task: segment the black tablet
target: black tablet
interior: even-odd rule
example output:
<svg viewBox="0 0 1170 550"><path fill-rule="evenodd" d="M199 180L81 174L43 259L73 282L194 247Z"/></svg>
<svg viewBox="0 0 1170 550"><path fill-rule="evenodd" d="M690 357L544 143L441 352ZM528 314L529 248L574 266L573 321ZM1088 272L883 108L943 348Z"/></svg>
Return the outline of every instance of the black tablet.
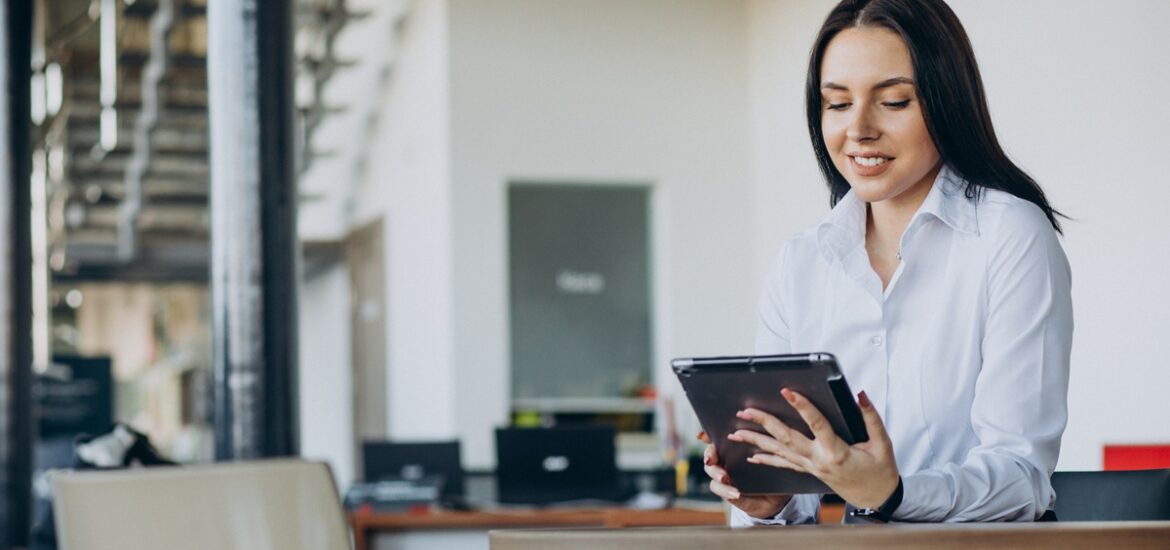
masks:
<svg viewBox="0 0 1170 550"><path fill-rule="evenodd" d="M737 411L750 407L765 411L777 417L787 425L811 438L813 434L797 412L781 395L780 390L786 387L806 397L821 411L838 435L849 444L867 441L868 437L860 410L834 356L826 352L794 355L691 358L674 359L671 364L701 424L713 442L733 485L744 495L766 494L830 493L830 489L814 476L785 469L749 463L746 459L760 451L752 445L727 439L728 434L740 429L764 432L759 425L736 418Z"/></svg>

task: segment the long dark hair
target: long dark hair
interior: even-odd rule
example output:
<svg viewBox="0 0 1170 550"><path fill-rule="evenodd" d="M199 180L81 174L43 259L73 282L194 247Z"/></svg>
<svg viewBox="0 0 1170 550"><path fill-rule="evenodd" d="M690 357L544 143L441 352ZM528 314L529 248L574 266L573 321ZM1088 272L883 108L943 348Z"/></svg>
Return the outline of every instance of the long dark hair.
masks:
<svg viewBox="0 0 1170 550"><path fill-rule="evenodd" d="M806 85L806 106L809 132L818 162L830 189L832 206L836 204L850 189L849 183L832 163L821 128L822 100L820 85L822 59L828 44L843 29L878 25L899 34L908 48L914 71L915 84L927 128L943 161L968 183L964 193L969 199L976 200L984 188L1001 190L1033 203L1041 209L1057 232L1062 231L1056 216L1065 217L1050 205L1043 191L1033 179L1009 159L998 142L987 106L981 77L969 39L958 18L943 0L843 0L830 12L817 37L811 52Z"/></svg>

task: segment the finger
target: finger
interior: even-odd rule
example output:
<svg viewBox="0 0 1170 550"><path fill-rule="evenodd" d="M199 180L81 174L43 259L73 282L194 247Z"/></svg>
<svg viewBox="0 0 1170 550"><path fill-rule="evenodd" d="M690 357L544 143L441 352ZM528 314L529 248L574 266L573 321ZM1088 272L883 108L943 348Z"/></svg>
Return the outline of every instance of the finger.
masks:
<svg viewBox="0 0 1170 550"><path fill-rule="evenodd" d="M865 391L861 391L858 395L858 401L869 438L871 442L875 441L890 442L889 436L884 427L884 423L875 407L868 397Z"/></svg>
<svg viewBox="0 0 1170 550"><path fill-rule="evenodd" d="M730 501L738 500L741 496L740 491L731 485L712 480L709 484L711 492L724 499Z"/></svg>
<svg viewBox="0 0 1170 550"><path fill-rule="evenodd" d="M784 445L765 435L749 430L740 430L728 435L731 440L747 443L753 445L763 451L761 454L770 454L780 456L790 463L805 465L809 464L810 457L802 454L797 450ZM808 466L803 466L798 469L803 471L808 469Z"/></svg>
<svg viewBox="0 0 1170 550"><path fill-rule="evenodd" d="M699 431L696 438L702 442L710 444L711 441L706 431Z"/></svg>
<svg viewBox="0 0 1170 550"><path fill-rule="evenodd" d="M780 392L798 413L808 426L815 439L822 439L825 443L837 437L828 420L824 416L806 397L785 387Z"/></svg>
<svg viewBox="0 0 1170 550"><path fill-rule="evenodd" d="M714 445L708 444L704 451L704 464L707 465L717 464L719 461L717 452Z"/></svg>
<svg viewBox="0 0 1170 550"><path fill-rule="evenodd" d="M804 473L809 472L804 468L781 455L762 453L750 456L747 460L749 463L766 465L778 468L782 468Z"/></svg>
<svg viewBox="0 0 1170 550"><path fill-rule="evenodd" d="M713 466L705 466L704 471L708 476L712 480L724 483L730 483L730 479L725 469L719 466L711 465Z"/></svg>
<svg viewBox="0 0 1170 550"><path fill-rule="evenodd" d="M810 457L812 441L800 432L789 427L771 414L752 408L747 408L737 413L738 418L751 421L761 425L775 440L785 447L792 449L798 454ZM748 432L748 430L740 430L740 432ZM765 449L773 452L773 449Z"/></svg>
<svg viewBox="0 0 1170 550"><path fill-rule="evenodd" d="M738 430L728 435L728 439L732 441L749 444L768 452L775 453L783 451L786 447L774 438L769 435L750 430Z"/></svg>
<svg viewBox="0 0 1170 550"><path fill-rule="evenodd" d="M761 410L749 407L737 412L736 415L739 419L750 421L760 425L767 432L778 439L782 439L787 431L787 426L781 421L773 415Z"/></svg>

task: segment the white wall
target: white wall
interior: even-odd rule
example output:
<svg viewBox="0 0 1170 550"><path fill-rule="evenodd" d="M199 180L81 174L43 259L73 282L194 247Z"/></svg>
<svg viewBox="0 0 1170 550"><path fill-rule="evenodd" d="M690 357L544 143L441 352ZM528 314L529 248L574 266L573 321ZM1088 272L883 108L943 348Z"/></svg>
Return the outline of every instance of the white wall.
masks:
<svg viewBox="0 0 1170 550"><path fill-rule="evenodd" d="M381 216L384 220L387 326L387 412L389 436L396 439L452 438L456 433L454 411L454 351L453 314L452 199L449 118L448 38L447 5L444 0L421 0L414 2L398 46L394 64L366 162L367 170L355 202L355 227Z"/></svg>
<svg viewBox="0 0 1170 550"><path fill-rule="evenodd" d="M1059 469L1095 469L1101 467L1101 448L1106 443L1166 442L1170 437L1170 401L1165 395L1170 388L1170 266L1170 217L1164 214L1170 191L1160 159L1170 118L1170 69L1170 37L1162 23L1170 18L1170 3L1154 0L1100 2L1093 0L950 0L975 46L1000 139L1013 158L1039 181L1056 207L1075 219L1066 222L1064 246L1072 264L1076 331L1073 351L1069 422ZM820 217L827 209L827 194L816 171L803 120L801 88L809 48L821 21L835 2L828 0L752 0L754 129L756 158L756 279L763 276L761 262L770 257L779 241Z"/></svg>
<svg viewBox="0 0 1170 550"><path fill-rule="evenodd" d="M342 263L301 282L299 293L299 388L301 457L329 462L339 486L344 490L354 479L354 447L352 390L348 272Z"/></svg>
<svg viewBox="0 0 1170 550"><path fill-rule="evenodd" d="M400 438L462 437L468 467L491 466L491 429L506 421L509 392L505 184L514 180L652 184L655 351L659 386L673 389L665 361L676 355L737 352L750 350L756 289L781 241L823 216L829 206L805 130L802 89L808 48L833 0L638 0L418 0L410 11L355 204L355 226L382 215L386 221L387 264L389 436ZM1106 3L1087 0L951 0L976 46L1000 138L1014 158L1043 184L1054 204L1076 219L1066 222L1065 246L1073 266L1076 324L1069 422L1061 469L1098 468L1102 444L1166 441L1170 402L1159 394L1170 386L1169 354L1170 260L1166 256L1170 220L1155 211L1170 198L1154 161L1170 112L1170 74L1164 67L1170 41L1157 22L1170 18L1170 2L1130 0Z"/></svg>
<svg viewBox="0 0 1170 550"><path fill-rule="evenodd" d="M824 18L833 2L802 0L751 0L748 34L750 38L752 133L752 168L753 216L755 240L753 281L759 286L783 242L799 231L821 219L829 209L829 195L822 181L808 136L803 106L806 63L809 49Z"/></svg>
<svg viewBox="0 0 1170 550"><path fill-rule="evenodd" d="M674 391L677 385L666 364L670 356L750 351L754 327L755 278L751 264L752 241L748 114L746 4L738 1L610 0L452 0L450 18L455 314L454 318L456 422L469 466L494 464L492 429L507 422L509 391L509 361L506 190L508 181L521 180L585 183L635 183L652 185L652 238L656 377L660 389Z"/></svg>

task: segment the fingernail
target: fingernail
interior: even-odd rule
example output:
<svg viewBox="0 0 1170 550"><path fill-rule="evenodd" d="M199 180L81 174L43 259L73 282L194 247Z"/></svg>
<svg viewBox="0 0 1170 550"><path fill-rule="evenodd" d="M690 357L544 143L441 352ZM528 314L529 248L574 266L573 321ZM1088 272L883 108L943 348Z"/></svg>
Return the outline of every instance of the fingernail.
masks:
<svg viewBox="0 0 1170 550"><path fill-rule="evenodd" d="M859 394L859 403L862 407L868 409L873 407L872 403L863 389Z"/></svg>
<svg viewBox="0 0 1170 550"><path fill-rule="evenodd" d="M758 461L757 457L754 455L747 457L747 462L752 463L757 463Z"/></svg>
<svg viewBox="0 0 1170 550"><path fill-rule="evenodd" d="M741 436L740 436L736 433L732 433L727 436L729 440L736 441L741 441L743 440Z"/></svg>
<svg viewBox="0 0 1170 550"><path fill-rule="evenodd" d="M740 410L736 412L736 416L739 418L746 419L750 419L750 415L745 411L744 410Z"/></svg>
<svg viewBox="0 0 1170 550"><path fill-rule="evenodd" d="M704 438L705 434L705 432L703 431L699 431L696 436L696 439L702 440Z"/></svg>
<svg viewBox="0 0 1170 550"><path fill-rule="evenodd" d="M737 490L733 490L731 491L730 492L731 498L732 500L736 500L740 498L741 496L740 492Z"/></svg>
<svg viewBox="0 0 1170 550"><path fill-rule="evenodd" d="M783 388L781 391L782 394L789 403L791 404L795 402L795 396L788 388Z"/></svg>
<svg viewBox="0 0 1170 550"><path fill-rule="evenodd" d="M707 465L712 465L713 463L711 457L705 457L704 460L704 464Z"/></svg>

